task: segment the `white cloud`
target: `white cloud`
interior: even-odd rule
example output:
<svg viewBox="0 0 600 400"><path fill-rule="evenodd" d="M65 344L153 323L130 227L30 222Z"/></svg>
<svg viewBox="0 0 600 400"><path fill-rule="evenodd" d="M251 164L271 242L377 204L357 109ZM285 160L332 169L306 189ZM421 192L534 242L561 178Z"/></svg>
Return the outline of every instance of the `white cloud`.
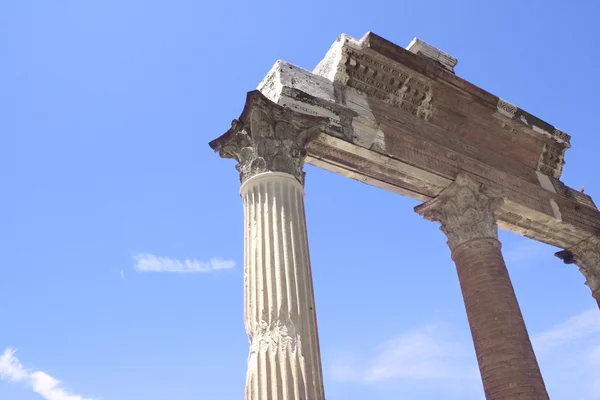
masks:
<svg viewBox="0 0 600 400"><path fill-rule="evenodd" d="M397 337L382 346L379 354L365 373L364 380L373 382L385 380L402 378L411 379L469 379L478 377L459 367L458 362L466 353L458 343L454 343L443 338L438 327L430 325L414 330Z"/></svg>
<svg viewBox="0 0 600 400"><path fill-rule="evenodd" d="M600 398L600 312L595 308L580 313L558 324L547 330L532 336L532 341L551 399L574 398L579 400L596 399Z"/></svg>
<svg viewBox="0 0 600 400"><path fill-rule="evenodd" d="M596 309L590 309L567 320L542 333L537 334L532 337L532 342L536 350L540 352L544 352L565 344L588 337L595 334L600 334L600 312Z"/></svg>
<svg viewBox="0 0 600 400"><path fill-rule="evenodd" d="M414 393L414 397L423 397L426 392L436 398L443 392L446 399L481 399L481 380L471 339L468 335L457 336L453 334L451 327L435 325L422 326L405 332L383 343L367 357L355 357L352 352L333 360L328 371L331 379L346 384L376 385L371 389L389 390L391 384L399 385L404 394ZM575 399L584 400L600 398L600 312L595 308L580 313L559 323L547 330L531 337L551 399Z"/></svg>
<svg viewBox="0 0 600 400"><path fill-rule="evenodd" d="M600 367L600 345L596 345L595 347L592 347L586 357L588 362L591 364L598 365L599 369Z"/></svg>
<svg viewBox="0 0 600 400"><path fill-rule="evenodd" d="M332 364L331 372L333 379L344 382L352 381L371 384L391 380L431 381L448 380L472 380L476 384L479 376L477 367L473 353L463 344L446 338L448 331L434 325L426 325L400 335L381 345L375 357L365 363L360 367L346 359L338 359Z"/></svg>
<svg viewBox="0 0 600 400"><path fill-rule="evenodd" d="M8 347L0 357L0 379L12 382L24 382L36 393L40 395L43 399L50 400L91 400L80 396L67 393L64 389L60 387L60 381L41 371L36 371L32 372L24 368L15 355L15 350Z"/></svg>
<svg viewBox="0 0 600 400"><path fill-rule="evenodd" d="M589 350L585 358L588 365L591 370L596 371L600 371L600 345L596 345ZM591 378L592 381L589 389L595 393L600 394L600 373L596 372Z"/></svg>
<svg viewBox="0 0 600 400"><path fill-rule="evenodd" d="M4 380L8 380L14 382L22 381L28 378L29 376L28 372L22 366L19 361L14 355L15 351L9 348L4 351L4 352L0 358L0 379Z"/></svg>
<svg viewBox="0 0 600 400"><path fill-rule="evenodd" d="M139 254L134 257L135 263L135 269L142 272L162 272L185 273L208 273L214 271L233 268L237 264L232 260L213 258L207 261L203 261L196 259L186 259L182 261L166 257L161 257L151 254Z"/></svg>

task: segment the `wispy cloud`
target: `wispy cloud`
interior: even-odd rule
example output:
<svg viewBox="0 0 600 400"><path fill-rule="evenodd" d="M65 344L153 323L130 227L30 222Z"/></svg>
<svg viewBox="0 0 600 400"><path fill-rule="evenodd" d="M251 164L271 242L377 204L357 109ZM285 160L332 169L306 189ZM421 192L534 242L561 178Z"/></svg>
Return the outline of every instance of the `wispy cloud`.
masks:
<svg viewBox="0 0 600 400"><path fill-rule="evenodd" d="M139 254L134 257L135 265L135 269L142 272L161 272L184 273L207 273L215 271L234 268L236 264L233 260L214 258L207 261L192 259L179 260L166 257L161 257L151 254Z"/></svg>
<svg viewBox="0 0 600 400"><path fill-rule="evenodd" d="M0 378L3 380L7 380L12 382L16 382L26 380L30 375L24 368L19 361L14 355L15 351L13 349L7 348L4 352L0 357Z"/></svg>
<svg viewBox="0 0 600 400"><path fill-rule="evenodd" d="M598 344L593 347L589 349L586 355L586 362L593 371L600 371L600 344ZM591 377L591 381L590 390L595 393L600 394L600 372L596 372L596 374Z"/></svg>
<svg viewBox="0 0 600 400"><path fill-rule="evenodd" d="M478 370L471 351L462 343L447 339L447 331L435 325L426 325L404 333L388 341L381 345L373 358L359 367L347 359L338 359L334 361L331 371L332 376L335 380L348 382L349 381L371 384L389 380L436 381L443 380L476 380L478 376Z"/></svg>
<svg viewBox="0 0 600 400"><path fill-rule="evenodd" d="M538 352L542 352L550 350L564 344L582 339L593 335L600 334L600 312L596 309L591 309L574 316L548 330L537 334L532 337L532 342Z"/></svg>
<svg viewBox="0 0 600 400"><path fill-rule="evenodd" d="M427 325L406 333L395 338L386 343L381 347L379 355L375 358L371 366L367 369L364 377L366 381L375 382L390 379L399 379L397 378L428 380L441 379L470 379L477 378L477 374L473 374L473 370L460 368L462 359L467 353L461 344L445 339L440 333L440 328L433 325Z"/></svg>
<svg viewBox="0 0 600 400"><path fill-rule="evenodd" d="M481 381L471 339L468 335L456 336L451 326L435 324L423 326L401 333L371 350L371 356L357 357L355 353L350 352L333 360L328 371L334 381L346 384L374 385L367 390L389 388L391 384L399 385L404 394L413 392L415 397L428 393L434 397L443 392L446 399L482 399ZM600 398L600 313L595 307L573 316L544 331L530 336L551 398L575 398L584 400Z"/></svg>
<svg viewBox="0 0 600 400"><path fill-rule="evenodd" d="M551 398L574 398L583 400L600 398L600 313L596 307L582 312L559 323L547 330L533 335L531 339Z"/></svg>
<svg viewBox="0 0 600 400"><path fill-rule="evenodd" d="M26 384L36 393L40 395L43 399L50 400L91 400L78 395L73 395L66 392L60 385L60 381L41 371L36 371L32 372L24 368L15 355L15 350L8 348L0 355L0 379L12 382L21 382Z"/></svg>

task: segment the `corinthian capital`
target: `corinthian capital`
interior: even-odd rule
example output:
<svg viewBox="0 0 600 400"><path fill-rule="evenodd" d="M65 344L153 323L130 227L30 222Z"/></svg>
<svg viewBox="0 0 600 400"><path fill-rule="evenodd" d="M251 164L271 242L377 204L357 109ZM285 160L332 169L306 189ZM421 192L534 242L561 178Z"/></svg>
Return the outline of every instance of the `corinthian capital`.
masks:
<svg viewBox="0 0 600 400"><path fill-rule="evenodd" d="M257 174L270 171L282 172L294 175L303 185L304 181L303 165L307 153L305 148L306 144L317 137L321 130L325 128L329 118L309 115L296 112L288 108L276 104L268 99L258 91L252 91L248 93L245 106L240 118L233 121L232 126L225 134L208 144L224 158L235 158L238 162L236 168L240 173L240 178L242 182Z"/></svg>
<svg viewBox="0 0 600 400"><path fill-rule="evenodd" d="M570 249L555 253L555 255L563 260L566 264L576 264L586 279L586 285L590 287L592 293L600 299L600 235L593 235Z"/></svg>
<svg viewBox="0 0 600 400"><path fill-rule="evenodd" d="M496 218L496 212L503 203L503 199L490 194L484 186L465 174L459 174L454 182L445 189L435 198L414 208L416 212L428 220L442 223L440 229L446 234L451 251L462 244L477 238L492 238L497 239L498 232Z"/></svg>

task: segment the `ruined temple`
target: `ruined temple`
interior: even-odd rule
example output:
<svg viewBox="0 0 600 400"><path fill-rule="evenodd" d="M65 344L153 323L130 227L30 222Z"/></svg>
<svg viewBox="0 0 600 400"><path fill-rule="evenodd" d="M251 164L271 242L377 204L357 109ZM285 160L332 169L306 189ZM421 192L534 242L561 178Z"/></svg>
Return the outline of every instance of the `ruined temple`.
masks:
<svg viewBox="0 0 600 400"><path fill-rule="evenodd" d="M423 202L414 210L426 219L440 223L456 266L487 400L537 400L549 398L504 261L498 236L498 227L564 249L556 255L579 268L600 308L600 214L590 196L561 183L565 152L570 146L569 134L454 74L457 59L416 38L405 49L370 32L358 40L342 34L312 72L279 60L254 91L249 92L241 116L234 121L230 130L209 144L221 157L237 159L244 210L245 248L245 323L250 342L245 400L324 400L324 393L304 205L304 162Z"/></svg>

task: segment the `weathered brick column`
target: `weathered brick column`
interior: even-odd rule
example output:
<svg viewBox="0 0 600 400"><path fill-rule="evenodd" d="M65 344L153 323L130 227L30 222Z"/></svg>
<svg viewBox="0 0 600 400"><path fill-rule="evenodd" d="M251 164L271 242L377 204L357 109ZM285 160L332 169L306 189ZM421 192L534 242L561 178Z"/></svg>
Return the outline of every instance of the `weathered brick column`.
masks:
<svg viewBox="0 0 600 400"><path fill-rule="evenodd" d="M223 157L237 159L242 183L240 191L244 205L244 259L245 325L250 344L245 394L245 400L324 400L324 394L316 316L303 196L305 145L317 136L327 119L300 114L277 105L256 91L249 93L246 105L239 120L235 120L229 132L209 144Z"/></svg>
<svg viewBox="0 0 600 400"><path fill-rule="evenodd" d="M594 235L583 241L572 249L558 252L554 254L568 264L576 264L586 280L585 284L590 288L593 297L600 308L600 235Z"/></svg>
<svg viewBox="0 0 600 400"><path fill-rule="evenodd" d="M549 399L520 309L501 251L501 244L497 238L498 233L495 212L502 203L503 199L487 194L482 185L462 173L456 180L437 197L415 208L415 211L429 220L440 222L442 231L446 234L453 259L456 265L461 288L477 356L485 394L487 400L538 400Z"/></svg>

